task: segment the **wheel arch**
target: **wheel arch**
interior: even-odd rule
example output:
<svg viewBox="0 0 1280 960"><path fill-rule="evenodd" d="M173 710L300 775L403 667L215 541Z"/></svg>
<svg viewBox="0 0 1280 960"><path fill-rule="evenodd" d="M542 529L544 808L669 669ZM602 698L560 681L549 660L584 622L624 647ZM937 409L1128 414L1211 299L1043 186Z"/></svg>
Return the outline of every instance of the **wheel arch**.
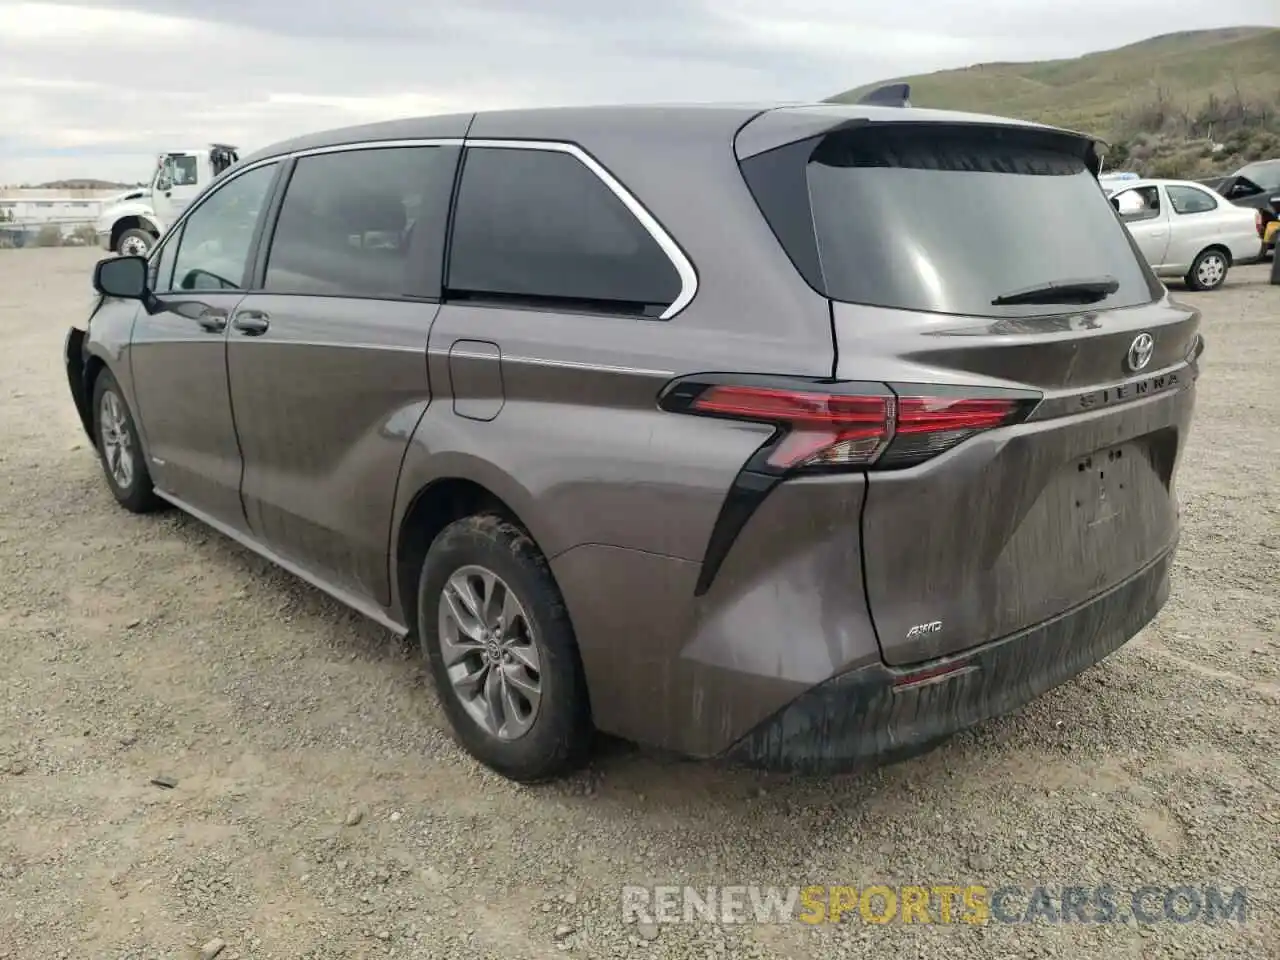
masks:
<svg viewBox="0 0 1280 960"><path fill-rule="evenodd" d="M99 355L95 353L89 353L85 356L82 375L83 385L83 394L85 398L85 406L82 412L82 418L93 445L97 446L96 412L94 408L93 399L97 381L103 370L109 369L105 360Z"/></svg>
<svg viewBox="0 0 1280 960"><path fill-rule="evenodd" d="M96 441L91 412L91 397L92 381L87 368L89 357L85 349L87 330L72 327L68 332L64 347L64 357L68 384L78 418L92 445L96 446ZM96 369L92 375L96 377Z"/></svg>
<svg viewBox="0 0 1280 960"><path fill-rule="evenodd" d="M85 407L79 411L93 448L97 449L97 412L94 402L95 389L98 381L104 371L110 373L117 383L134 422L143 456L147 456L148 444L144 427L131 388L133 383L127 378L123 377L117 367L125 362L122 357L112 357L108 349L89 340L84 353L81 380Z"/></svg>
<svg viewBox="0 0 1280 960"><path fill-rule="evenodd" d="M405 498L406 505L400 520L392 532L391 578L394 591L393 602L411 636L417 632L417 608L416 597L420 572L431 544L443 529L456 520L479 513L495 513L522 529L547 559L546 543L525 519L531 512L531 505L526 494L514 483L493 482L494 478L479 479L469 471L453 470L410 485L412 493Z"/></svg>
<svg viewBox="0 0 1280 960"><path fill-rule="evenodd" d="M147 232L158 238L161 232L158 226L154 221L142 214L128 214L119 218L112 224L110 236L110 245L113 250L118 246L121 235L128 229L139 229Z"/></svg>
<svg viewBox="0 0 1280 960"><path fill-rule="evenodd" d="M1234 265L1234 258L1230 249L1227 245L1219 242L1214 242L1208 244L1199 251L1194 259L1197 259L1205 253L1211 251L1216 251L1222 253L1225 257L1227 261L1227 266L1230 267Z"/></svg>

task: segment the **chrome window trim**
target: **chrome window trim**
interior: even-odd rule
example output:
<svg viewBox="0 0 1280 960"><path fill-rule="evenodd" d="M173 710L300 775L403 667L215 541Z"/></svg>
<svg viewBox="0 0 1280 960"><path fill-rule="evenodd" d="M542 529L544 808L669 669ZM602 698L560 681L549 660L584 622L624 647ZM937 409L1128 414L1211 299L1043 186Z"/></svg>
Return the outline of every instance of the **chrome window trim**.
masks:
<svg viewBox="0 0 1280 960"><path fill-rule="evenodd" d="M464 141L460 138L428 138L426 139L409 139L370 141L338 144L297 150L285 155L292 158L356 151L356 150L425 147L461 146Z"/></svg>
<svg viewBox="0 0 1280 960"><path fill-rule="evenodd" d="M180 214L176 220L166 228L164 236L157 245L157 251L178 227L213 195L229 183L243 175L261 167L309 156L369 149L401 147L459 146L464 142L460 139L408 139L346 143L291 151L261 158L238 168L232 168L211 182L200 196Z"/></svg>
<svg viewBox="0 0 1280 960"><path fill-rule="evenodd" d="M585 150L575 144L558 141L530 140L478 139L467 138L464 142L466 147L537 150L565 153L574 157L599 179L621 201L661 248L676 270L681 282L681 292L657 319L669 320L680 312L694 299L698 285L697 273L691 262L677 243L639 200L601 164Z"/></svg>
<svg viewBox="0 0 1280 960"><path fill-rule="evenodd" d="M267 165L312 156L374 149L451 146L508 149L538 150L568 154L578 160L615 195L661 248L677 272L681 283L680 293L657 319L668 320L680 313L695 297L698 287L697 272L687 255L651 212L628 189L588 152L576 144L561 141L532 139L526 140L454 138L406 138L371 141L361 141L299 149L262 158L230 171L212 182L204 195L186 209L165 231L166 239L213 195L230 182L251 171ZM156 250L164 245L163 239Z"/></svg>

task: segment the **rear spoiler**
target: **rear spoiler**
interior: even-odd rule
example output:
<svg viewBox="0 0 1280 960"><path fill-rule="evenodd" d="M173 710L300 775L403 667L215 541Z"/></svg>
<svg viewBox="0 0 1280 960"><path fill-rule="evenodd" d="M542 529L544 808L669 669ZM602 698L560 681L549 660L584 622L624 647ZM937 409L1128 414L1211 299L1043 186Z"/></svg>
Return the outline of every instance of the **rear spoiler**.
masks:
<svg viewBox="0 0 1280 960"><path fill-rule="evenodd" d="M906 82L879 87L865 94L858 99L857 103L862 105L910 107L910 85Z"/></svg>
<svg viewBox="0 0 1280 960"><path fill-rule="evenodd" d="M826 102L818 104L780 106L762 111L741 127L734 138L734 152L740 162L758 155L825 136L866 126L918 127L924 129L934 125L964 127L979 133L985 132L995 135L1018 132L1050 142L1054 148L1080 157L1095 176L1101 171L1108 144L1100 138L1070 130L1012 118L924 108L898 109L910 107L908 84L902 83L882 87L863 95L856 104Z"/></svg>

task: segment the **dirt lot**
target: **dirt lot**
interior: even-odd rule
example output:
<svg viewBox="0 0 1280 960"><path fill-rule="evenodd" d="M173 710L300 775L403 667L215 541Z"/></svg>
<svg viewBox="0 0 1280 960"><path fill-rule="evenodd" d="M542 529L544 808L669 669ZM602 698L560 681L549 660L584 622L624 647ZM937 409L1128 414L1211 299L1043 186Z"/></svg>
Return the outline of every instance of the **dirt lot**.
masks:
<svg viewBox="0 0 1280 960"><path fill-rule="evenodd" d="M1173 597L1153 626L1105 663L1011 717L985 725L926 757L864 777L802 782L667 760L613 744L571 783L521 789L483 771L452 745L413 651L232 543L174 512L140 519L115 507L73 414L60 361L64 328L88 307L91 250L0 251L0 744L0 958L198 957L201 945L220 937L223 957L727 957L1280 957L1280 529L1280 288L1267 286L1263 267L1238 268L1220 293L1186 296L1203 306L1208 344L1195 431L1179 480L1186 524ZM619 890L629 883L1067 885L1248 887L1246 922L873 925L858 919L840 926L695 924L654 927L623 924ZM149 783L162 774L178 780L173 790Z"/></svg>

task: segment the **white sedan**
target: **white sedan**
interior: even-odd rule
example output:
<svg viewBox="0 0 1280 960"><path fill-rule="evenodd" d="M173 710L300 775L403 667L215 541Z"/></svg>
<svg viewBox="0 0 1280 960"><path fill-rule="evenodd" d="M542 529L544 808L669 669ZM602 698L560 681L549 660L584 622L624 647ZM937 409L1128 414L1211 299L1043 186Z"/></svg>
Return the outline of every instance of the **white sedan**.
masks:
<svg viewBox="0 0 1280 960"><path fill-rule="evenodd" d="M1236 205L1198 184L1179 180L1142 179L1102 183L1103 188L1147 260L1159 277L1181 278L1194 290L1214 290L1222 285L1232 263L1254 261L1262 255L1261 211Z"/></svg>

